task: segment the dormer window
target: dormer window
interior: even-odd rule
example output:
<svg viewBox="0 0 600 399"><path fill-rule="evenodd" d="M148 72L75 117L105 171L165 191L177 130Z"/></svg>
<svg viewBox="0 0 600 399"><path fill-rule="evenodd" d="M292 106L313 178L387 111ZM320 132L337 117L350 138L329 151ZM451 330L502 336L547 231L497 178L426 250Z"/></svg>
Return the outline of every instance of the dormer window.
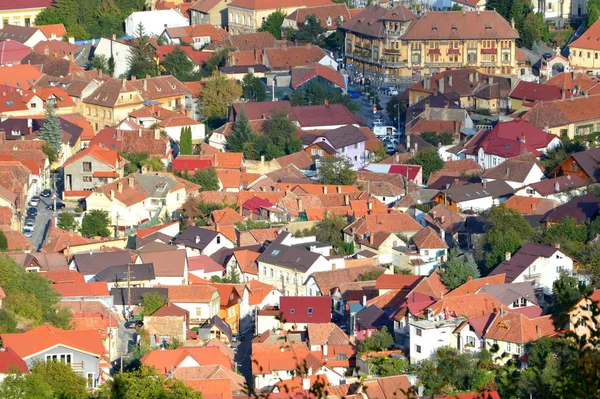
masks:
<svg viewBox="0 0 600 399"><path fill-rule="evenodd" d="M332 21L331 17L327 17L326 22L327 26L331 26L332 25Z"/></svg>

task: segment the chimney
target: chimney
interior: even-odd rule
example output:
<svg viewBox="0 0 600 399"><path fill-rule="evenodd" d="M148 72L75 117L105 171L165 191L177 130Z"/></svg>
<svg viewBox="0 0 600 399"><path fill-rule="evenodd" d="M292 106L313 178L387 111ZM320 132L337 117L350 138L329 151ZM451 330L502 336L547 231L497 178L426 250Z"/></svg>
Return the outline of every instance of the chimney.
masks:
<svg viewBox="0 0 600 399"><path fill-rule="evenodd" d="M368 210L371 211L373 207L372 201L369 199L367 202Z"/></svg>
<svg viewBox="0 0 600 399"><path fill-rule="evenodd" d="M370 234L369 239L369 244L372 245L374 244L374 234Z"/></svg>
<svg viewBox="0 0 600 399"><path fill-rule="evenodd" d="M323 346L323 350L322 352L325 357L328 356L328 345L326 344L324 345Z"/></svg>
<svg viewBox="0 0 600 399"><path fill-rule="evenodd" d="M565 100L566 96L566 91L565 89L561 89L560 92L561 92L561 96L562 100Z"/></svg>
<svg viewBox="0 0 600 399"><path fill-rule="evenodd" d="M395 162L398 163L400 162L400 154L396 153L398 154L395 154Z"/></svg>
<svg viewBox="0 0 600 399"><path fill-rule="evenodd" d="M519 141L523 143L526 143L526 135L525 137L524 133L519 137Z"/></svg>
<svg viewBox="0 0 600 399"><path fill-rule="evenodd" d="M303 378L302 381L302 386L303 390L309 391L311 387L311 385L310 378Z"/></svg>
<svg viewBox="0 0 600 399"><path fill-rule="evenodd" d="M337 186L337 192L338 194L342 193L342 186Z"/></svg>
<svg viewBox="0 0 600 399"><path fill-rule="evenodd" d="M160 130L159 128L155 128L154 131L154 138L155 140L159 140L160 138Z"/></svg>
<svg viewBox="0 0 600 399"><path fill-rule="evenodd" d="M297 202L298 212L303 212L303 207L301 198L297 198Z"/></svg>
<svg viewBox="0 0 600 399"><path fill-rule="evenodd" d="M506 172L506 176L507 178L510 174L510 167L507 167Z"/></svg>
<svg viewBox="0 0 600 399"><path fill-rule="evenodd" d="M324 104L326 107L329 107L329 100L327 99L325 99Z"/></svg>
<svg viewBox="0 0 600 399"><path fill-rule="evenodd" d="M500 305L500 316L503 317L504 317L505 312L503 307L504 306Z"/></svg>
<svg viewBox="0 0 600 399"><path fill-rule="evenodd" d="M130 188L134 188L134 181L133 177L129 177L128 179L128 183Z"/></svg>
<svg viewBox="0 0 600 399"><path fill-rule="evenodd" d="M111 199L114 198L115 194L114 190L110 190L110 193Z"/></svg>
<svg viewBox="0 0 600 399"><path fill-rule="evenodd" d="M449 83L448 81L450 87L454 86L453 85L453 78L451 74L448 78Z"/></svg>
<svg viewBox="0 0 600 399"><path fill-rule="evenodd" d="M137 77L134 75L131 76L131 81L137 81Z"/></svg>
<svg viewBox="0 0 600 399"><path fill-rule="evenodd" d="M430 79L429 75L426 75L424 81L424 89L429 90L431 85Z"/></svg>
<svg viewBox="0 0 600 399"><path fill-rule="evenodd" d="M138 134L141 139L143 131L142 127L141 126L138 130Z"/></svg>
<svg viewBox="0 0 600 399"><path fill-rule="evenodd" d="M506 252L505 253L505 259L506 261L510 261L512 256L511 254L512 253L508 251Z"/></svg>
<svg viewBox="0 0 600 399"><path fill-rule="evenodd" d="M115 41L116 41L116 35L114 32L112 35L112 40Z"/></svg>
<svg viewBox="0 0 600 399"><path fill-rule="evenodd" d="M479 72L477 72L479 71L475 72L475 81L478 82L479 80Z"/></svg>
<svg viewBox="0 0 600 399"><path fill-rule="evenodd" d="M438 90L439 89L435 88L433 90L433 96L437 96L438 94Z"/></svg>
<svg viewBox="0 0 600 399"><path fill-rule="evenodd" d="M323 194L327 194L327 187L325 184L323 187Z"/></svg>
<svg viewBox="0 0 600 399"><path fill-rule="evenodd" d="M488 79L488 83L489 85L493 85L493 77L490 76Z"/></svg>
<svg viewBox="0 0 600 399"><path fill-rule="evenodd" d="M147 78L143 80L143 91L145 91L145 93L148 89L147 83L148 77Z"/></svg>
<svg viewBox="0 0 600 399"><path fill-rule="evenodd" d="M69 36L68 41L70 44L74 44L75 42L74 37L70 37Z"/></svg>
<svg viewBox="0 0 600 399"><path fill-rule="evenodd" d="M570 101L574 101L574 96L575 95L571 94L570 99Z"/></svg>
<svg viewBox="0 0 600 399"><path fill-rule="evenodd" d="M260 162L261 160L261 165L264 165L265 161L265 156L263 155L261 155Z"/></svg>
<svg viewBox="0 0 600 399"><path fill-rule="evenodd" d="M483 180L482 185L484 189L487 188L487 183L488 182L484 181Z"/></svg>
<svg viewBox="0 0 600 399"><path fill-rule="evenodd" d="M426 100L425 103L425 109L428 109L430 105L430 101L428 100Z"/></svg>
<svg viewBox="0 0 600 399"><path fill-rule="evenodd" d="M445 79L443 76L441 80L440 78L438 81L439 92L441 93L444 93L445 91Z"/></svg>
<svg viewBox="0 0 600 399"><path fill-rule="evenodd" d="M118 182L117 185L117 189L119 193L122 193L123 191L123 186L122 182Z"/></svg>
<svg viewBox="0 0 600 399"><path fill-rule="evenodd" d="M344 196L344 204L345 206L349 206L350 205L349 203L350 199L349 201L349 195L347 194L345 195Z"/></svg>
<svg viewBox="0 0 600 399"><path fill-rule="evenodd" d="M445 217L446 216L442 215L440 217L440 222L442 225L445 221Z"/></svg>
<svg viewBox="0 0 600 399"><path fill-rule="evenodd" d="M560 190L560 186L559 182L555 182L554 184L554 188L555 192L559 192Z"/></svg>
<svg viewBox="0 0 600 399"><path fill-rule="evenodd" d="M448 109L449 105L449 101L444 101L444 108L447 109Z"/></svg>
<svg viewBox="0 0 600 399"><path fill-rule="evenodd" d="M200 236L196 235L195 238L195 242L197 245L200 241Z"/></svg>
<svg viewBox="0 0 600 399"><path fill-rule="evenodd" d="M541 339L542 334L542 330L540 325L536 325L536 333L539 339L540 337Z"/></svg>
<svg viewBox="0 0 600 399"><path fill-rule="evenodd" d="M366 295L363 295L362 301L362 305L365 306L366 306L367 302L367 298Z"/></svg>

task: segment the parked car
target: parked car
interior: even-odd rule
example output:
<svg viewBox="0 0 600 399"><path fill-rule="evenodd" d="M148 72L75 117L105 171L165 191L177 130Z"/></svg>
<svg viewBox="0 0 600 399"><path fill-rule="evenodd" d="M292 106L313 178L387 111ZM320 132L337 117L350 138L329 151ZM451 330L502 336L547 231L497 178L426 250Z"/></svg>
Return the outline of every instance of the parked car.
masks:
<svg viewBox="0 0 600 399"><path fill-rule="evenodd" d="M56 201L56 209L63 209L67 206L64 203ZM54 203L52 203L45 208L49 210L54 210Z"/></svg>
<svg viewBox="0 0 600 399"><path fill-rule="evenodd" d="M38 196L35 196L31 198L28 205L31 207L37 207L39 203L40 199Z"/></svg>
<svg viewBox="0 0 600 399"><path fill-rule="evenodd" d="M28 208L27 213L28 216L37 216L38 212L37 208L31 207L32 208Z"/></svg>
<svg viewBox="0 0 600 399"><path fill-rule="evenodd" d="M23 234L28 238L32 236L33 234L33 229L31 227L27 227L27 225L23 230Z"/></svg>
<svg viewBox="0 0 600 399"><path fill-rule="evenodd" d="M31 228L32 230L32 232L35 228L35 220L30 218L28 218L25 223L25 226Z"/></svg>
<svg viewBox="0 0 600 399"><path fill-rule="evenodd" d="M40 195L42 196L40 197L49 198L52 194L52 190L48 189L44 189Z"/></svg>
<svg viewBox="0 0 600 399"><path fill-rule="evenodd" d="M353 99L359 98L361 96L360 92L353 90L348 90L348 95Z"/></svg>
<svg viewBox="0 0 600 399"><path fill-rule="evenodd" d="M542 58L545 60L550 60L548 59L552 58L553 54L548 52L549 53L544 53L542 54Z"/></svg>

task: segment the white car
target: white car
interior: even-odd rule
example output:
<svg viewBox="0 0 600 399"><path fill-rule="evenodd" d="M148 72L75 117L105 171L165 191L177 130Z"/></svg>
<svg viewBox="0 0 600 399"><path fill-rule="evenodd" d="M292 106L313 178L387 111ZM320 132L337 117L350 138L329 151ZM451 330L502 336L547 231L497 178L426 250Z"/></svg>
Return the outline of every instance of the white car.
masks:
<svg viewBox="0 0 600 399"><path fill-rule="evenodd" d="M39 203L39 198L35 197L34 197L30 200L29 205L31 207L37 207L37 206Z"/></svg>
<svg viewBox="0 0 600 399"><path fill-rule="evenodd" d="M23 230L23 234L28 238L32 236L33 234L33 229L29 227L26 226Z"/></svg>

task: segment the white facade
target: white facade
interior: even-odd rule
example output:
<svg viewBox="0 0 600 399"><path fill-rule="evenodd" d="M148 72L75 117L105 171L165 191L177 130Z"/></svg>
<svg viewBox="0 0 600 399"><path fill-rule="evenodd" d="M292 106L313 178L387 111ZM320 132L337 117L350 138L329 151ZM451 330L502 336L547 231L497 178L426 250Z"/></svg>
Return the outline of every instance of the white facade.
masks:
<svg viewBox="0 0 600 399"><path fill-rule="evenodd" d="M153 37L157 37L161 35L166 28L189 26L189 20L173 9L168 9L166 10L142 11L134 12L125 19L125 23L126 33L128 36L137 37L139 23L143 25L146 35Z"/></svg>
<svg viewBox="0 0 600 399"><path fill-rule="evenodd" d="M409 329L410 341L410 364L416 364L429 358L434 354L436 350L442 347L449 346L456 347L456 338L453 333L457 323L453 320L447 321L442 320L437 322L426 320L419 320L417 321L410 321Z"/></svg>
<svg viewBox="0 0 600 399"><path fill-rule="evenodd" d="M205 136L205 125L199 122L196 124L190 125L192 133L192 142L200 142L204 140ZM178 142L180 141L180 137L182 126L170 126L165 128L164 129L169 137Z"/></svg>
<svg viewBox="0 0 600 399"><path fill-rule="evenodd" d="M234 248L234 244L228 239L219 232L207 245L202 251L189 247L185 247L188 257L196 256L199 254L210 256L220 249L223 248ZM178 245L179 247L183 247L182 245Z"/></svg>
<svg viewBox="0 0 600 399"><path fill-rule="evenodd" d="M481 337L467 324L460 331L456 333L457 349L464 352L478 352L485 347L485 340Z"/></svg>
<svg viewBox="0 0 600 399"><path fill-rule="evenodd" d="M226 139L225 135L221 134L222 133L213 132L210 137L209 140L209 145L217 149L222 152L225 151L226 147Z"/></svg>
<svg viewBox="0 0 600 399"><path fill-rule="evenodd" d="M560 276L561 271L565 271L572 275L573 271L573 260L558 249L554 254L547 258L540 256L518 276L511 283L533 282L534 288L543 288L544 294L548 295L552 294L552 288L553 284Z"/></svg>
<svg viewBox="0 0 600 399"><path fill-rule="evenodd" d="M533 188L528 186L522 188L514 193L517 196L521 196L539 198L544 198L553 200L557 201L561 204L565 203L576 197L583 195L586 191L586 187L584 187L566 190L562 192L557 193L545 196L542 195Z"/></svg>
<svg viewBox="0 0 600 399"><path fill-rule="evenodd" d="M30 38L23 43L25 45L31 48L35 47L39 42L43 41L47 41L48 39L41 30L37 29L35 32Z"/></svg>
<svg viewBox="0 0 600 399"><path fill-rule="evenodd" d="M545 176L545 175L541 168L535 163L524 180L520 182L518 181L513 181L505 179L501 179L503 180L514 189L520 188L527 185L541 181ZM482 180L487 182L496 180L498 179L493 179L483 178Z"/></svg>
<svg viewBox="0 0 600 399"><path fill-rule="evenodd" d="M113 77L118 77L128 72L128 60L131 50L129 45L119 42L113 36L113 39L107 38L101 38L98 43L94 51L94 55L104 55L108 61L112 56L114 60L114 70Z"/></svg>

